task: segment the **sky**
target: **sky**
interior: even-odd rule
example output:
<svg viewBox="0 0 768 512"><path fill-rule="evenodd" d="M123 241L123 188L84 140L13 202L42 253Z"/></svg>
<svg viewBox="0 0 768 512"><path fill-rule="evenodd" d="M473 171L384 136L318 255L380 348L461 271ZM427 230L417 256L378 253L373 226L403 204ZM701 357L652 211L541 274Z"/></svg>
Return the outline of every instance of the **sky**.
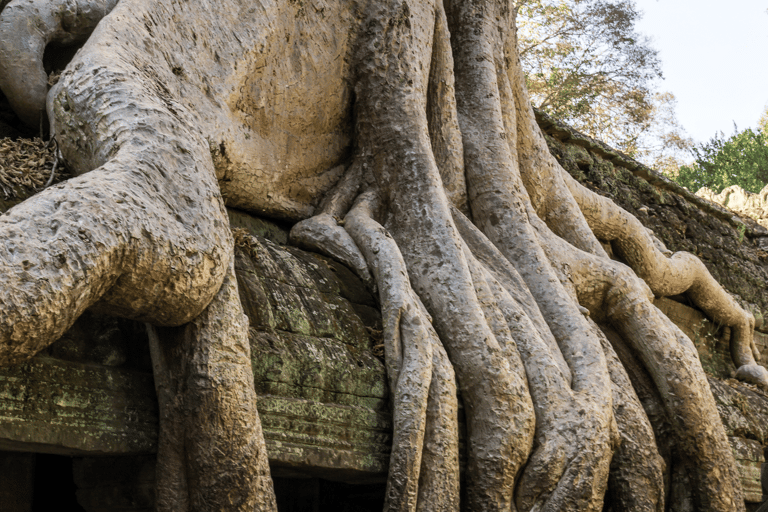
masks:
<svg viewBox="0 0 768 512"><path fill-rule="evenodd" d="M665 79L659 85L659 90L672 92L677 98L677 116L680 123L696 142L705 142L722 130L726 136L732 134L734 120L741 130L750 127L756 127L758 119L768 104L768 0L635 0L636 6L645 13L636 27L638 32L653 39L652 46L658 50Z"/></svg>

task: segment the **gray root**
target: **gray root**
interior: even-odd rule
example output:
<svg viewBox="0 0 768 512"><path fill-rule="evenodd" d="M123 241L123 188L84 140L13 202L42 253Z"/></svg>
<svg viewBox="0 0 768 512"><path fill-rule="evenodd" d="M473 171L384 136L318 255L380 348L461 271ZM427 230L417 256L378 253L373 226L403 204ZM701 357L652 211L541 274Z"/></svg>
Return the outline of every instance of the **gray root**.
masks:
<svg viewBox="0 0 768 512"><path fill-rule="evenodd" d="M370 290L374 290L374 282L365 259L355 243L345 229L339 225L338 221L326 212L309 218L294 225L289 234L289 242L298 247L323 254L343 263L356 273Z"/></svg>
<svg viewBox="0 0 768 512"><path fill-rule="evenodd" d="M242 310L232 260L223 284L209 306L190 323L178 328L160 328L147 325L160 410L160 429L156 489L156 511L161 512L178 512L219 510L248 512L259 511L277 511L266 451L256 404L248 334L248 320Z"/></svg>
<svg viewBox="0 0 768 512"><path fill-rule="evenodd" d="M671 437L683 462L665 470L689 475L699 508L724 512L744 508L736 467L693 344L652 305L653 294L688 292L707 313L734 328L734 359L749 377L760 381L766 371L755 365L750 319L689 255L669 257L630 215L577 185L556 165L534 120L516 52L513 5L491 0L440 2L369 2L364 6L328 0L323 16L309 16L300 2L217 1L215 16L206 2L184 3L124 0L102 22L49 95L48 109L64 160L81 176L47 189L0 218L5 251L0 262L0 364L19 363L55 340L88 307L162 326L187 326L153 331L153 349L162 419L160 503L196 508L205 497L273 507L253 401L243 320L231 274L232 246L221 191L231 206L301 223L294 229L293 240L335 256L378 285L385 327L387 367L395 403L395 436L386 501L391 510L456 510L459 504L455 374L467 412L467 509L475 511L528 510L601 510L606 488L624 510L659 510L663 505L664 458L673 461ZM53 3L40 8L42 34L23 51L30 64L68 14ZM20 46L20 19L36 19L18 0L1 12L2 49ZM215 460L208 450L220 445L230 420L241 429L229 460ZM594 321L610 324L638 396ZM609 260L598 238L610 241L635 270ZM339 225L362 186L377 191L364 194ZM39 93L38 97L28 118L39 123ZM356 157L345 174L342 164L352 151ZM239 474L230 461L251 469ZM21 73L2 67L2 77Z"/></svg>
<svg viewBox="0 0 768 512"><path fill-rule="evenodd" d="M476 295L469 268L463 254L463 243L455 229L430 146L425 101L434 25L434 6L423 3L393 5L377 2L371 4L364 23L369 29L360 42L357 91L358 109L357 126L361 147L371 155L373 172L389 212L387 227L403 254L412 286L434 319L436 329L454 366L467 412L468 448L467 475L467 507L472 510L503 510L512 507L515 478L528 456L533 430L533 411L523 368L513 366L489 326ZM389 20L402 19L404 13L409 21L389 25ZM399 58L405 52L409 58ZM388 108L378 108L380 102Z"/></svg>
<svg viewBox="0 0 768 512"><path fill-rule="evenodd" d="M537 214L553 232L579 249L603 258L608 257L598 240L611 241L615 253L625 261L650 287L656 296L668 296L686 293L698 307L714 320L732 328L731 351L733 360L739 370L739 378L768 388L768 370L756 363L759 356L752 337L754 319L750 312L743 309L712 277L702 262L692 254L680 252L668 257L669 250L634 217L610 200L591 191L579 183L564 170L549 152L546 142L537 124L525 87L524 75L518 59L513 53L507 75L513 85L517 114L516 118L517 142L521 176Z"/></svg>
<svg viewBox="0 0 768 512"><path fill-rule="evenodd" d="M81 43L87 39L101 19L113 9L119 0L16 0L9 3L0 14L0 57L0 87L17 115L28 127L37 128L46 116L46 98L48 91L48 76L43 66L43 56L47 45L54 42L63 45Z"/></svg>
<svg viewBox="0 0 768 512"><path fill-rule="evenodd" d="M608 484L607 501L613 505L614 512L625 511L633 511L662 512L665 508L665 488L664 473L666 465L657 447L657 441L654 431L625 369L604 333L599 333L612 381L613 411L620 437L620 444L612 458Z"/></svg>
<svg viewBox="0 0 768 512"><path fill-rule="evenodd" d="M648 230L633 216L611 201L585 188L562 170L563 178L579 205L596 237L611 242L615 253L630 265L635 272L648 284L656 296L667 296L686 293L696 305L714 321L731 328L731 350L732 358L738 369L738 376L744 380L768 388L768 370L756 363L759 354L753 340L754 318L750 312L743 309L717 282L698 257L686 252L678 252L669 257L662 252Z"/></svg>
<svg viewBox="0 0 768 512"><path fill-rule="evenodd" d="M457 511L459 507L458 425L456 392L454 373L425 308L411 288L405 263L395 242L385 229L371 218L371 193L362 197L346 217L345 227L363 251L374 273L378 287L383 320L386 364L394 405L394 436L387 488L385 510L410 511Z"/></svg>

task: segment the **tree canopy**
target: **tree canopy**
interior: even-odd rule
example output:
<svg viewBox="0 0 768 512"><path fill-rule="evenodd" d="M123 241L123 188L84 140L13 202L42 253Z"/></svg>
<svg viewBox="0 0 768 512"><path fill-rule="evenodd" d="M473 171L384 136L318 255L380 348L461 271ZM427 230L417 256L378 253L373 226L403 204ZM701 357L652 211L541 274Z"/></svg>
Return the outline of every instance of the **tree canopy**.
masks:
<svg viewBox="0 0 768 512"><path fill-rule="evenodd" d="M654 166L664 168L675 162L678 151L690 148L690 143L674 116L675 98L671 93L657 91L657 81L663 78L658 53L652 46L649 38L638 33L635 26L641 14L633 0L533 0L521 6L518 19L520 56L532 102L534 106L582 131Z"/></svg>
<svg viewBox="0 0 768 512"><path fill-rule="evenodd" d="M755 129L749 128L739 131L735 124L733 134L727 138L721 131L708 141L694 146L692 152L695 159L694 164L681 166L678 170L670 175L674 180L694 192L705 186L718 193L728 186L739 185L745 190L757 193L768 183L768 133L765 122L766 118L764 114L761 126Z"/></svg>

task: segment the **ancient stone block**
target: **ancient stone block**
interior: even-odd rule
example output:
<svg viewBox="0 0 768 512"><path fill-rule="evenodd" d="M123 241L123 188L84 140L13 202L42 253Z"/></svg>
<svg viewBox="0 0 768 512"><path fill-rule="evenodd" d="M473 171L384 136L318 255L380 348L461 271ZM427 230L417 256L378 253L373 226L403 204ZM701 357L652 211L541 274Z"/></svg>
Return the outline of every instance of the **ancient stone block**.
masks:
<svg viewBox="0 0 768 512"><path fill-rule="evenodd" d="M310 474L350 481L378 480L387 470L392 428L383 361L372 353L374 341L368 333L381 328L376 303L358 279L343 266L314 255L276 245L264 239L259 239L252 255L238 254L237 270L243 303L251 321L251 339L255 387L259 396L258 406L271 461L280 475ZM157 405L152 375L141 354L147 348L135 346L146 342L134 331L144 329L141 324L126 325L90 320L91 331L85 325L68 332L54 351L60 358L52 358L49 351L21 366L0 369L0 447L72 455L110 454L154 454L157 440ZM83 491L83 500L100 503L118 491L111 485L91 487ZM98 339L107 337L112 351L125 354L116 366L93 350ZM97 474L95 462L82 463L78 474ZM106 327L100 331L93 329L102 323Z"/></svg>
<svg viewBox="0 0 768 512"><path fill-rule="evenodd" d="M37 357L25 364L0 369L0 448L51 453L67 455L144 453L154 451L157 439L157 408L152 375L142 371L58 360L46 357Z"/></svg>
<svg viewBox="0 0 768 512"><path fill-rule="evenodd" d="M740 473L746 501L758 503L762 501L761 472L761 468L764 458L762 445L758 442L753 440L740 437L730 437L729 439Z"/></svg>

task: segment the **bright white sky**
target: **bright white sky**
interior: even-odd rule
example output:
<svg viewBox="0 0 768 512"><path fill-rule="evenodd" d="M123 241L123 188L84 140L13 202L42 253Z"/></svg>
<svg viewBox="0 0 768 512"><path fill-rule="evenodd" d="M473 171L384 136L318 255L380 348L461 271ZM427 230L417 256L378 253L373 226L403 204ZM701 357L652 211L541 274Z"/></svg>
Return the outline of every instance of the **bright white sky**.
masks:
<svg viewBox="0 0 768 512"><path fill-rule="evenodd" d="M768 102L768 0L635 0L636 6L645 13L637 26L638 32L652 38L654 46L659 52L665 79L658 89L672 92L677 98L677 118L689 135L699 142L707 141L719 131L729 135L733 133L733 121L741 129L755 127Z"/></svg>

